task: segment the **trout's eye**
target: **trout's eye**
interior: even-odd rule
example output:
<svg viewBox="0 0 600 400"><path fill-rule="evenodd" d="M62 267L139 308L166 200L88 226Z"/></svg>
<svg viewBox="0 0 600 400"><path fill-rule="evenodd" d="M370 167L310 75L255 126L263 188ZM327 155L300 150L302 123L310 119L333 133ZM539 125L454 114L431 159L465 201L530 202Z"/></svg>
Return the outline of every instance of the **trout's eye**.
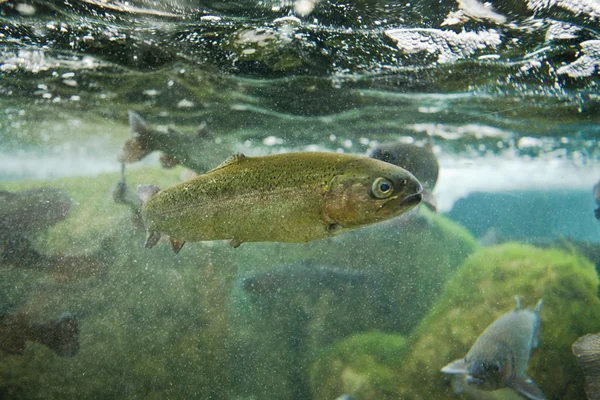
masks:
<svg viewBox="0 0 600 400"><path fill-rule="evenodd" d="M373 181L372 187L372 193L375 197L380 199L388 197L393 193L393 187L392 182L385 178L378 178Z"/></svg>

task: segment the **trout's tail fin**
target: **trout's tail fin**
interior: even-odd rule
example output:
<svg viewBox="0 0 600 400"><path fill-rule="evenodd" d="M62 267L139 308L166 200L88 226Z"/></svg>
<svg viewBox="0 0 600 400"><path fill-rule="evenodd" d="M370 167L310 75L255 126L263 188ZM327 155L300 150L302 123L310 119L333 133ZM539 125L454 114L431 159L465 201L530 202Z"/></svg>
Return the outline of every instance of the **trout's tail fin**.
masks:
<svg viewBox="0 0 600 400"><path fill-rule="evenodd" d="M151 129L146 123L140 115L133 111L129 111L129 123L131 135L131 138L127 140L119 157L119 161L123 163L132 163L141 160L153 151L150 142Z"/></svg>
<svg viewBox="0 0 600 400"><path fill-rule="evenodd" d="M143 206L158 193L160 192L160 188L156 186L152 185L138 185L137 189L137 193L139 198L142 202ZM146 239L144 247L151 248L155 246L161 238L162 236L161 232L148 230ZM172 249L177 255L185 243L185 241L182 241L169 237Z"/></svg>

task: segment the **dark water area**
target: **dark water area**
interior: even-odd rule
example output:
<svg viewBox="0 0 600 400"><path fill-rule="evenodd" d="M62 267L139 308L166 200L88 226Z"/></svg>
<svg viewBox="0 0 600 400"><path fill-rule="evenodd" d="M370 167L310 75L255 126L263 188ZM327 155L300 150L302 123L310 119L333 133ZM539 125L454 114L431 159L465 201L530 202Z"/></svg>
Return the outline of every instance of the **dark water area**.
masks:
<svg viewBox="0 0 600 400"><path fill-rule="evenodd" d="M493 360L474 363L506 372L504 359L521 351L531 355L519 378L533 399L592 399L594 362L572 354L597 354L587 339L570 348L579 337L600 332L600 301L597 296L600 247L600 190L593 187L600 179L600 3L596 0L499 0L349 1L303 0L225 1L0 0L0 399L130 398L267 399L520 399L525 390L512 378L493 390L479 390L474 370L447 373L451 362L463 358L489 325L499 318L512 321L504 331ZM402 215L327 238L301 243L247 241L235 249L224 240L182 243L152 236L136 188L141 183L167 188L208 172L234 153L240 153L229 166L261 156L300 152L333 152L372 157L390 151L388 160L413 173L423 186L423 203ZM305 200L278 207L283 216L258 222L255 234L295 228L284 219ZM213 222L211 227L243 225L258 210L276 206L253 203L246 213L228 210L237 219ZM296 182L311 175L303 169L281 164L269 177L295 174ZM322 212L323 219L329 233L347 227ZM304 190L293 198L310 199Z"/></svg>

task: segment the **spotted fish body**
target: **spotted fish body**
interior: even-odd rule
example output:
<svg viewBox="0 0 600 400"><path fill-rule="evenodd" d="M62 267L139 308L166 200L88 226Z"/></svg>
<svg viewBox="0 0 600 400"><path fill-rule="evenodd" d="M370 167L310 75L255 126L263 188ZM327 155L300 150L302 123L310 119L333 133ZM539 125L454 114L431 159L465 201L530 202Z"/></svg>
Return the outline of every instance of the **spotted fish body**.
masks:
<svg viewBox="0 0 600 400"><path fill-rule="evenodd" d="M421 184L411 173L399 167L366 157L334 153L289 153L262 157L246 157L241 154L234 155L212 171L191 180L161 191L155 187L143 185L137 189L144 204L142 214L148 233L147 247L153 247L161 233L170 235L175 251L186 241L231 240L235 247L243 242L306 242L333 236L348 230L394 217L411 209L421 201ZM377 198L372 191L377 183L387 190L384 197Z"/></svg>

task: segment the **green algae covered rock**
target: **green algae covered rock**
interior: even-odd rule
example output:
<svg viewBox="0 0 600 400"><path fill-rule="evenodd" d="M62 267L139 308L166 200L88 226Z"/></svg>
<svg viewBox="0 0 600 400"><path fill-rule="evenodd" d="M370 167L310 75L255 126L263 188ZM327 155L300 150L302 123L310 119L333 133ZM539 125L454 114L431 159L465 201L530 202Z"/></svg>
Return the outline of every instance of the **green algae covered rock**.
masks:
<svg viewBox="0 0 600 400"><path fill-rule="evenodd" d="M514 295L520 296L523 306L533 307L540 298L544 298L544 304L540 313L541 321L540 347L533 351L527 372L551 399L567 399L584 398L582 375L571 352L571 345L580 335L600 330L600 302L596 296L598 281L593 265L582 256L549 249L541 249L515 244L506 244L481 251L468 260L448 284L444 294L414 332L411 350L400 373L398 396L408 399L455 399L448 375L440 374L440 369L448 363L465 355L477 338L496 318L514 308Z"/></svg>
<svg viewBox="0 0 600 400"><path fill-rule="evenodd" d="M360 357L368 357L373 364L369 369L369 385L376 381L385 382L372 394L359 390L361 399L453 399L460 397L453 393L450 376L441 373L440 369L450 362L465 355L480 334L497 318L515 307L514 295L520 296L523 307L533 307L540 298L544 298L544 304L540 313L541 321L540 347L533 351L527 372L541 387L550 399L566 399L585 398L582 375L571 352L571 345L581 335L600 330L600 301L596 296L598 281L593 265L579 254L509 243L480 251L469 258L449 282L443 294L407 340L400 352L392 346L389 352L384 345L377 349L353 341L339 342L316 359L311 368L311 383L316 399L334 398L340 390L345 391L365 380L357 371L361 371L365 364ZM507 389L495 392L486 392L479 398L494 399L518 399L514 392ZM390 354L395 354L398 359L390 360ZM459 398L471 398L468 392ZM356 377L347 383L349 375Z"/></svg>
<svg viewBox="0 0 600 400"><path fill-rule="evenodd" d="M377 399L396 399L397 385L398 380L397 371L401 366L407 351L407 339L401 335L389 334L378 332L369 332L355 335L340 341L324 350L318 355L310 370L310 380L314 399L334 399L343 394L350 394L356 398Z"/></svg>

